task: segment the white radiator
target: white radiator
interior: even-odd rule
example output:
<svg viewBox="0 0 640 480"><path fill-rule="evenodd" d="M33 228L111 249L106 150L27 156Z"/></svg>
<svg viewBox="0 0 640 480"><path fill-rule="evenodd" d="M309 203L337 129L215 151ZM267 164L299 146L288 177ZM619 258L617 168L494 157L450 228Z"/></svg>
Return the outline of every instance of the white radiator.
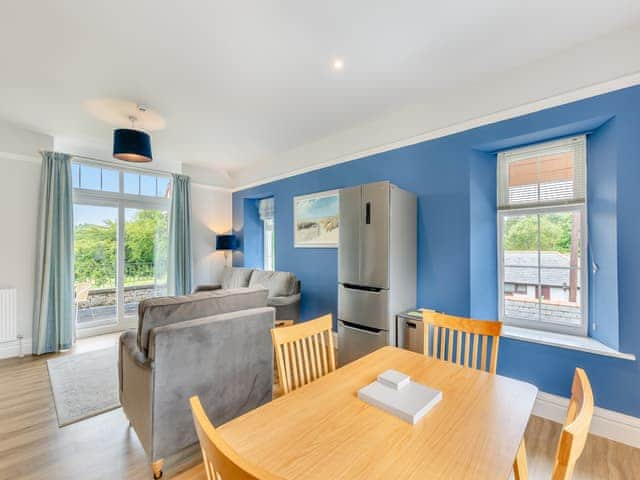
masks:
<svg viewBox="0 0 640 480"><path fill-rule="evenodd" d="M15 341L17 336L17 324L16 301L16 291L15 287L10 289L0 289L0 342Z"/></svg>

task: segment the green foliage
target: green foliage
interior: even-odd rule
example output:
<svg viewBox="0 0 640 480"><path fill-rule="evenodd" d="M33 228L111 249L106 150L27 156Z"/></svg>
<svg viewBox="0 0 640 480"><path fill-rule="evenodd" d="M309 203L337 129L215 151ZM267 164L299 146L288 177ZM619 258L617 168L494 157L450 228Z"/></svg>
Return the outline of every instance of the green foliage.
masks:
<svg viewBox="0 0 640 480"><path fill-rule="evenodd" d="M131 220L125 222L125 281L126 285L141 283L152 283L156 280L163 281L166 277L166 263L168 247L168 228L167 213L153 210L138 210ZM74 234L75 272L75 283L88 283L97 288L115 287L115 282L117 239L117 223L111 220L105 220L102 225L84 224L76 226Z"/></svg>
<svg viewBox="0 0 640 480"><path fill-rule="evenodd" d="M562 253L569 253L571 246L573 213L553 213L549 214L507 217L504 232L504 246L506 250L519 251L538 251L538 220L540 223L540 249L544 251L556 251Z"/></svg>

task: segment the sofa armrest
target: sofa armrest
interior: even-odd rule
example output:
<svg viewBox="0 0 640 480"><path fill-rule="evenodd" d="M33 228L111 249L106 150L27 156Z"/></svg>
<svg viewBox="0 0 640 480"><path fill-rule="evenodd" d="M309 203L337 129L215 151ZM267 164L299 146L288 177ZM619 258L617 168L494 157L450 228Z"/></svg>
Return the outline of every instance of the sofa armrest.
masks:
<svg viewBox="0 0 640 480"><path fill-rule="evenodd" d="M135 331L126 331L120 336L119 345L118 373L119 377L119 397L124 412L134 429L147 455L151 458L151 437L152 433L151 426L153 379L153 369L152 362L139 349L137 343L137 335Z"/></svg>
<svg viewBox="0 0 640 480"><path fill-rule="evenodd" d="M122 333L119 338L119 355L121 366L122 364L122 359L123 355L127 355L129 359L141 368L150 368L150 361L142 351L138 348L137 341L137 332L134 330L129 330Z"/></svg>
<svg viewBox="0 0 640 480"><path fill-rule="evenodd" d="M301 294L297 293L289 296L281 296L271 297L267 299L267 304L276 309L276 320L292 320L296 323L299 319L300 315L300 308Z"/></svg>
<svg viewBox="0 0 640 480"><path fill-rule="evenodd" d="M291 305L300 302L301 298L301 294L297 293L299 294L295 294L287 296L280 296L270 297L266 300L268 305L274 307Z"/></svg>
<svg viewBox="0 0 640 480"><path fill-rule="evenodd" d="M195 286L197 287L193 290L193 293L208 291L218 290L222 288L220 284L202 284L202 285Z"/></svg>

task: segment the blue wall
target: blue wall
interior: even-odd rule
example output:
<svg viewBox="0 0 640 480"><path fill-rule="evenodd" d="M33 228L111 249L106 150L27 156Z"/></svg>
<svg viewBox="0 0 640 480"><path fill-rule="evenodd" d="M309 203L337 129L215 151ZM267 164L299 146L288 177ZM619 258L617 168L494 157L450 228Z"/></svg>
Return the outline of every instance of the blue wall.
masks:
<svg viewBox="0 0 640 480"><path fill-rule="evenodd" d="M247 226L252 223L251 214L245 215L246 200L275 196L276 269L294 272L301 279L303 290L301 313L304 320L329 312L337 313L337 253L335 249L293 249L292 196L383 180L388 180L418 195L418 304L455 314L487 318L497 318L496 197L496 150L583 132L588 132L590 234L600 271L590 282L596 287L590 309L598 323L593 335L640 358L640 300L640 250L640 87L634 87L410 146L310 172L234 193L233 198L233 228L241 239L241 248L253 249ZM574 368L581 365L590 375L598 405L640 417L640 372L639 363L507 339L501 343L498 372L534 383L543 391L568 397ZM234 265L250 264L256 253L241 250L234 255Z"/></svg>

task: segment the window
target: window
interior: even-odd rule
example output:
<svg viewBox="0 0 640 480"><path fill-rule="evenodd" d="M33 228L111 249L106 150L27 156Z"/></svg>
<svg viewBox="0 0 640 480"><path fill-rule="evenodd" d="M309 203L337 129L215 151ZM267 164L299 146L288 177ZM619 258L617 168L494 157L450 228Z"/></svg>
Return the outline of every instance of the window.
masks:
<svg viewBox="0 0 640 480"><path fill-rule="evenodd" d="M263 226L263 266L264 270L275 270L275 241L274 218L274 201L273 197L259 200L259 213Z"/></svg>
<svg viewBox="0 0 640 480"><path fill-rule="evenodd" d="M507 324L577 335L587 335L587 259L586 200L586 138L582 136L504 152L498 154L498 238L500 254L499 282L501 318Z"/></svg>
<svg viewBox="0 0 640 480"><path fill-rule="evenodd" d="M143 173L137 171L106 167L99 164L74 162L72 166L72 176L73 188L80 191L90 191L105 192L150 197L168 198L170 193L170 180L169 176ZM119 182L122 175L122 190Z"/></svg>
<svg viewBox="0 0 640 480"><path fill-rule="evenodd" d="M127 169L95 162L73 161L72 166L72 178L74 190L74 260L75 282L75 316L77 329L83 335L100 333L134 326L137 318L137 305L140 300L166 293L167 276L168 224L169 198L171 186L170 176L131 169Z"/></svg>

